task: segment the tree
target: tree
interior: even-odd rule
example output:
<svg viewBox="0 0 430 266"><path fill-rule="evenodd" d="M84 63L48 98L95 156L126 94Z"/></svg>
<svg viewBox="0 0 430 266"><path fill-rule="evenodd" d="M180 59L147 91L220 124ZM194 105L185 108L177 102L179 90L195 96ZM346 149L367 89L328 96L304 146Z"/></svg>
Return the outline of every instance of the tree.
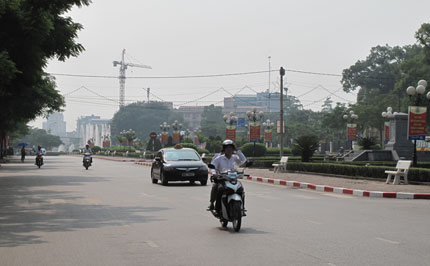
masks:
<svg viewBox="0 0 430 266"><path fill-rule="evenodd" d="M149 139L149 133L154 132L160 132L160 125L164 122L170 124L176 120L177 120L184 124L182 114L169 109L168 109L167 105L161 102L152 102L148 103L140 102L136 102L120 108L120 110L114 114L111 125L112 131L112 135L118 136L122 130L127 130L132 129L136 132L136 136L140 139L145 141Z"/></svg>
<svg viewBox="0 0 430 266"><path fill-rule="evenodd" d="M48 150L52 149L53 147L57 147L62 144L64 144L60 139L60 137L49 134L43 129L39 129L35 128L36 129L30 129L30 133L18 142L23 142L27 143L31 148L31 146L35 147L39 146L44 147Z"/></svg>
<svg viewBox="0 0 430 266"><path fill-rule="evenodd" d="M222 107L218 106L211 105L209 106L205 106L202 114L201 125L200 130L201 128L201 134L206 137L213 136L211 137L215 137L217 136L223 138L225 137L225 123L223 119Z"/></svg>
<svg viewBox="0 0 430 266"><path fill-rule="evenodd" d="M333 105L333 100L332 102L331 97L327 97L322 106L322 108L321 112L326 113L330 112L333 110L332 103Z"/></svg>
<svg viewBox="0 0 430 266"><path fill-rule="evenodd" d="M63 16L74 6L90 5L91 0L74 0L62 1L58 0L46 1L16 0L0 0L0 108L0 136L3 140L8 131L12 131L18 123L25 123L41 115L45 115L54 111L59 111L64 104L64 99L55 88L55 79L44 72L48 60L54 58L63 61L72 56L77 56L85 48L76 42L77 32L83 28L80 24L73 22L71 18ZM4 153L0 152L0 157Z"/></svg>
<svg viewBox="0 0 430 266"><path fill-rule="evenodd" d="M305 136L298 137L295 141L294 148L295 148L300 151L301 157L302 162L309 162L313 155L316 150L318 149L319 145L319 138L314 135L303 135Z"/></svg>

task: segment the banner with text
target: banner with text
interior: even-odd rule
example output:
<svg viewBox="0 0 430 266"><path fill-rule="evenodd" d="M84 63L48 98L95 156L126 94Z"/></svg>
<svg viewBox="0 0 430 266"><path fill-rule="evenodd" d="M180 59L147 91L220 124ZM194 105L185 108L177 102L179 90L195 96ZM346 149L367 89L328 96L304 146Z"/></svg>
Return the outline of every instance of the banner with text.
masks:
<svg viewBox="0 0 430 266"><path fill-rule="evenodd" d="M281 121L279 120L277 120L277 133L280 134L281 132ZM285 121L284 119L283 128L283 133L285 133Z"/></svg>
<svg viewBox="0 0 430 266"><path fill-rule="evenodd" d="M385 122L385 139L387 142L390 138L390 122Z"/></svg>
<svg viewBox="0 0 430 266"><path fill-rule="evenodd" d="M260 137L261 127L260 125L254 125L250 124L249 141L252 142L258 142L260 141Z"/></svg>
<svg viewBox="0 0 430 266"><path fill-rule="evenodd" d="M264 135L266 143L267 142L271 142L272 140L272 132L271 130L269 131L265 131Z"/></svg>
<svg viewBox="0 0 430 266"><path fill-rule="evenodd" d="M164 146L165 145L168 143L168 137L169 137L168 133L162 133L161 138L161 142Z"/></svg>
<svg viewBox="0 0 430 266"><path fill-rule="evenodd" d="M356 140L357 136L357 124L347 124L347 139L348 141L352 141Z"/></svg>
<svg viewBox="0 0 430 266"><path fill-rule="evenodd" d="M235 127L229 128L227 126L226 131L226 139L229 139L234 141L236 138L236 129Z"/></svg>
<svg viewBox="0 0 430 266"><path fill-rule="evenodd" d="M414 106L409 106L408 113L408 139L411 140L425 140L426 132L426 121L427 109L426 107Z"/></svg>
<svg viewBox="0 0 430 266"><path fill-rule="evenodd" d="M173 144L177 144L180 143L180 132L178 131L174 131L172 135L172 142Z"/></svg>

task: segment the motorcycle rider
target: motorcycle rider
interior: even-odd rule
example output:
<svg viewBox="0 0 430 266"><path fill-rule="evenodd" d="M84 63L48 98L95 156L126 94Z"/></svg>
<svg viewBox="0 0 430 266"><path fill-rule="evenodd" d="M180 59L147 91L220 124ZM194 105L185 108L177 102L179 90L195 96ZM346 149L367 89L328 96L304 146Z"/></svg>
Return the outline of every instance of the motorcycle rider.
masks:
<svg viewBox="0 0 430 266"><path fill-rule="evenodd" d="M83 152L84 154L83 163L85 159L85 154L88 153L90 154L90 163L94 162L92 160L92 155L91 157L92 151L89 145L87 144L85 147L84 151Z"/></svg>
<svg viewBox="0 0 430 266"><path fill-rule="evenodd" d="M36 153L36 160L35 165L37 165L37 160L39 156L43 165L43 156L42 158L43 153L41 149L41 146L36 147L38 148L37 152Z"/></svg>
<svg viewBox="0 0 430 266"><path fill-rule="evenodd" d="M222 152L218 156L214 157L211 163L216 168L211 170L212 175L216 178L216 174L218 172L219 173L226 172L230 170L234 170L246 162L246 158L242 152L238 150L236 144L231 140L225 140L222 145ZM215 209L218 214L221 212L221 199L224 189L222 182L216 182L216 179L215 180L211 190L210 199L210 204L207 210L213 210ZM243 208L244 204L245 196L243 192ZM237 154L233 154L235 150ZM244 217L245 215L245 207L244 209ZM213 205L215 201L215 206Z"/></svg>

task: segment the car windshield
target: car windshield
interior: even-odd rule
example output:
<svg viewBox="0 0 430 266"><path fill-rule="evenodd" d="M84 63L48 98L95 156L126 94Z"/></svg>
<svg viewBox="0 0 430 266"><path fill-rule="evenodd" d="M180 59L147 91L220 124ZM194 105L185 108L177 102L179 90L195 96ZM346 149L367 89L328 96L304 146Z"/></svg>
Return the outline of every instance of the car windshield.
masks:
<svg viewBox="0 0 430 266"><path fill-rule="evenodd" d="M198 155L195 151L191 150L170 150L172 151L167 151L165 155L165 160L168 161L199 161L200 159Z"/></svg>

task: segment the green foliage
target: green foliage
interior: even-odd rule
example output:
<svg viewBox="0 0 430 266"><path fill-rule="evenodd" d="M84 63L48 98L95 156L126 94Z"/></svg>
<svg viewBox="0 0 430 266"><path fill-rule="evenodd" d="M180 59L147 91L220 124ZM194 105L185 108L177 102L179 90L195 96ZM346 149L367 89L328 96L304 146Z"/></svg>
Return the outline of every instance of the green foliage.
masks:
<svg viewBox="0 0 430 266"><path fill-rule="evenodd" d="M91 148L92 152L96 153L101 151L102 150L101 147L97 146L95 146Z"/></svg>
<svg viewBox="0 0 430 266"><path fill-rule="evenodd" d="M6 131L12 131L17 123L25 123L41 115L45 115L54 111L59 111L64 104L64 98L55 88L54 78L46 74L44 70L49 60L56 58L62 61L72 56L76 56L85 49L81 45L76 43L77 33L83 27L64 15L75 6L89 5L90 0L48 1L32 1L28 0L12 1L0 0L0 119L0 133L3 137Z"/></svg>
<svg viewBox="0 0 430 266"><path fill-rule="evenodd" d="M193 140L191 138L187 137L180 143L193 143Z"/></svg>
<svg viewBox="0 0 430 266"><path fill-rule="evenodd" d="M205 136L206 137L217 137L224 138L225 136L225 123L223 119L222 106L217 106L211 105L209 106L205 106L202 114L201 125L200 130L201 128L201 135Z"/></svg>
<svg viewBox="0 0 430 266"><path fill-rule="evenodd" d="M300 154L303 162L309 162L313 155L316 150L318 149L319 145L319 138L313 135L306 135L298 138L295 141L294 147L300 151Z"/></svg>
<svg viewBox="0 0 430 266"><path fill-rule="evenodd" d="M136 132L137 137L142 140L148 140L150 132L160 132L160 125L164 122L170 124L176 120L184 124L182 114L169 109L165 103L159 102L152 102L148 103L142 102L136 102L120 108L120 110L114 114L111 125L112 129L112 135L119 136L121 131L132 129Z"/></svg>
<svg viewBox="0 0 430 266"><path fill-rule="evenodd" d="M60 137L49 134L43 129L30 129L29 134L23 138L18 140L18 143L23 142L29 144L29 147L36 147L40 145L40 146L45 148L49 150L54 147L57 147L63 143L60 139Z"/></svg>
<svg viewBox="0 0 430 266"><path fill-rule="evenodd" d="M108 150L112 152L116 151L117 152L124 152L128 151L131 152L135 152L135 147L129 146L131 147L127 146L112 146L107 149Z"/></svg>
<svg viewBox="0 0 430 266"><path fill-rule="evenodd" d="M287 166L287 170L292 171L310 172L319 173L323 173L337 175L349 176L357 178L364 177L368 177L380 179L385 180L387 176L385 173L386 170L395 170L395 167L381 166L362 166L342 164L320 163L312 163L292 162L288 162ZM415 168L411 168L408 174L408 179L411 181L426 182L430 182L430 169Z"/></svg>
<svg viewBox="0 0 430 266"><path fill-rule="evenodd" d="M240 149L246 157L257 157L264 156L266 152L266 148L264 144L260 143L255 143L255 154L254 151L254 143L248 143L240 147Z"/></svg>
<svg viewBox="0 0 430 266"><path fill-rule="evenodd" d="M267 148L266 151L265 155L268 156L272 155L279 156L280 154L280 148L276 147L269 147L271 148ZM292 153L292 152L291 148L284 148L284 155L291 155Z"/></svg>
<svg viewBox="0 0 430 266"><path fill-rule="evenodd" d="M372 148L376 143L375 138L371 137L360 137L358 140L359 145L363 147L361 148L364 150L368 150L372 149Z"/></svg>

